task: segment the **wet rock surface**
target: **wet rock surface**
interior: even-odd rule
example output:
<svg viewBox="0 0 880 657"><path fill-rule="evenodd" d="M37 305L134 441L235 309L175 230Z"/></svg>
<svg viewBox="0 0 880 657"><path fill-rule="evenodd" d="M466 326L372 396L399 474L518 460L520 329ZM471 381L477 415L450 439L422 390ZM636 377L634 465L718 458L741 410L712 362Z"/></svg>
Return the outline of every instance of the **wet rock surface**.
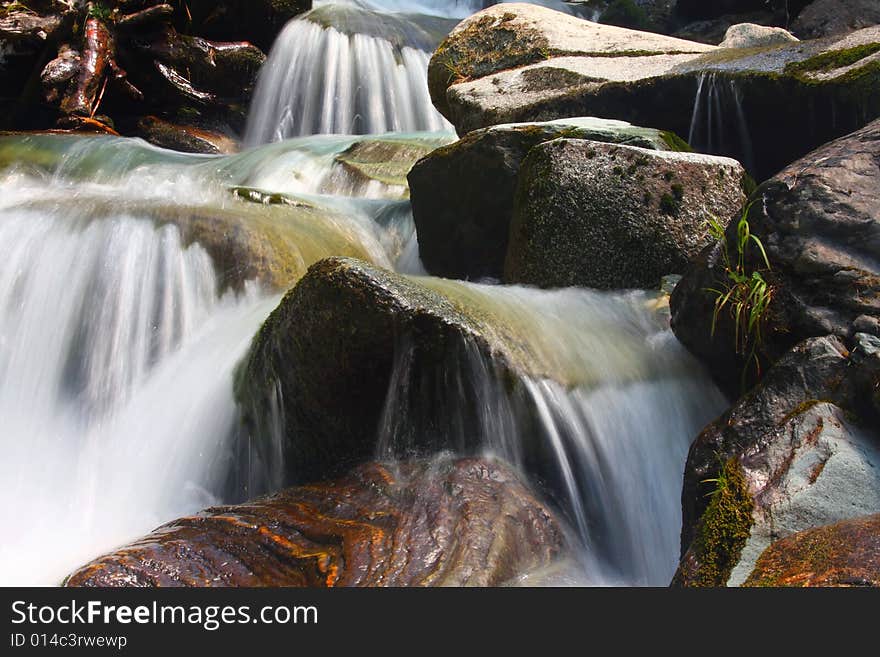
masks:
<svg viewBox="0 0 880 657"><path fill-rule="evenodd" d="M750 587L880 587L880 515L872 515L800 532L775 542L761 554L754 570L743 585Z"/></svg>
<svg viewBox="0 0 880 657"><path fill-rule="evenodd" d="M140 540L80 568L67 579L66 587L168 587L287 586L330 587L357 586L498 586L532 570L548 566L565 552L564 534L553 513L526 488L508 466L492 460L440 458L430 462L387 465L375 463L364 464L339 480L298 487L244 504L207 509L197 515L173 521Z"/></svg>

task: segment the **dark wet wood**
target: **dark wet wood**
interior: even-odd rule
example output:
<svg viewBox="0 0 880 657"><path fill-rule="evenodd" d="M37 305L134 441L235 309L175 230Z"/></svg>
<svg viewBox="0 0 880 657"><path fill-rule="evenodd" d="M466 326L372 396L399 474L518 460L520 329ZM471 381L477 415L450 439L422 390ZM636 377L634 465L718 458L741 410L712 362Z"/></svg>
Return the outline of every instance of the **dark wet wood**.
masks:
<svg viewBox="0 0 880 657"><path fill-rule="evenodd" d="M377 586L498 585L532 569L546 566L563 552L563 536L551 512L501 463L479 459L407 464L395 467L367 463L338 481L293 488L246 504L209 509L197 515L171 522L143 539L88 564L69 577L66 586Z"/></svg>
<svg viewBox="0 0 880 657"><path fill-rule="evenodd" d="M61 110L63 114L69 115L91 117L96 109L108 72L112 65L115 46L113 37L105 24L99 19L92 17L86 21L84 30L83 49L79 72L75 83L61 101Z"/></svg>

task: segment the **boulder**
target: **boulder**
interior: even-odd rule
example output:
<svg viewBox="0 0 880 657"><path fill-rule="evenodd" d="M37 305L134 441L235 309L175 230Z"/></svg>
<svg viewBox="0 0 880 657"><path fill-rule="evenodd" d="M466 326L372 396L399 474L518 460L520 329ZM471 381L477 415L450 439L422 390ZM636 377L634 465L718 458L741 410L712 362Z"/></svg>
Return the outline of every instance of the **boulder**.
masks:
<svg viewBox="0 0 880 657"><path fill-rule="evenodd" d="M746 215L751 233L759 238L765 250L770 269L753 241L744 251L744 273L762 272L772 291L772 299L762 321L761 340L756 334L751 346L762 365L771 364L795 344L809 337L833 334L849 340L855 333L875 331L880 313L880 202L876 184L880 176L880 121L875 121L865 128L814 151L759 187L752 196ZM710 368L717 379L729 388L751 359L737 348L736 321L726 310L719 314L712 334L713 318L718 293L709 290L725 291L729 285L729 269L723 253L727 249L727 262L737 262L737 217L728 226L725 239L704 252L694 263L672 297L672 325L677 337Z"/></svg>
<svg viewBox="0 0 880 657"><path fill-rule="evenodd" d="M430 462L362 465L338 480L291 489L241 505L210 508L198 514L170 522L144 538L83 566L66 579L67 587L249 587L260 586L329 587L362 586L497 586L552 563L566 552L562 527L551 512L506 465L489 459L440 459Z"/></svg>
<svg viewBox="0 0 880 657"><path fill-rule="evenodd" d="M855 517L880 512L880 439L859 413L867 391L859 385L861 364L853 358L840 340L832 336L811 339L796 347L768 372L762 383L702 432L693 443L687 460L683 490L682 560L673 583L680 586L707 586L740 585L750 575L759 556L773 541L804 530Z"/></svg>
<svg viewBox="0 0 880 657"><path fill-rule="evenodd" d="M800 532L776 541L762 553L754 570L743 585L750 587L880 587L880 515L872 515Z"/></svg>
<svg viewBox="0 0 880 657"><path fill-rule="evenodd" d="M431 153L435 148L444 146L451 140L445 137L412 139L384 137L364 137L334 157L335 166L324 186L329 193L343 193L360 196L403 199L411 196L407 177L414 164Z"/></svg>
<svg viewBox="0 0 880 657"><path fill-rule="evenodd" d="M844 2L837 0L815 0L800 13L791 25L791 30L802 39L813 39L841 35L875 25L880 24L880 0L848 0Z"/></svg>
<svg viewBox="0 0 880 657"><path fill-rule="evenodd" d="M438 47L429 65L428 80L432 100L441 113L449 118L462 134L472 129L510 121L477 122L464 117L457 121L457 100L450 99L450 89L469 80L476 80L505 71L560 57L609 57L637 53L667 54L674 57L673 53L701 53L709 51L711 47L660 35L593 23L537 5L505 2L477 13L459 24ZM558 69L542 75L547 79L544 86L536 76L531 76L535 86L551 89L584 82L582 75ZM588 112L579 115L603 115Z"/></svg>
<svg viewBox="0 0 880 657"><path fill-rule="evenodd" d="M658 150L684 150L688 147L673 134L637 127L624 122L590 118L575 118L543 123L501 125L474 131L457 142L434 151L415 164L408 176L414 218L418 231L420 257L428 271L440 276L471 279L486 277L501 279L506 254L516 188L522 161L534 146L556 138L565 137L624 144Z"/></svg>
<svg viewBox="0 0 880 657"><path fill-rule="evenodd" d="M880 28L868 28L843 37L757 48L722 49L670 37L592 23L536 6L501 4L479 13L462 22L436 50L429 68L431 94L436 106L455 126L459 134L495 124L556 119L569 116L601 116L690 135L694 149L739 158L756 178L765 179L819 145L859 128L880 115L880 98L875 92L880 74L876 53L880 45Z"/></svg>
<svg viewBox="0 0 880 657"><path fill-rule="evenodd" d="M751 23L740 23L731 26L726 32L724 40L719 44L719 48L760 48L779 45L785 45L799 41L796 37L784 28L763 26Z"/></svg>
<svg viewBox="0 0 880 657"><path fill-rule="evenodd" d="M522 165L510 229L510 241L504 269L504 281L546 287L578 286L605 289L656 288L664 275L682 272L710 240L707 219L713 216L726 216L742 205L745 198L744 188L745 172L735 160L691 153L665 152L573 139L558 139L533 148Z"/></svg>
<svg viewBox="0 0 880 657"><path fill-rule="evenodd" d="M435 407L443 406L444 384L431 379L452 363L466 363L467 351L486 358L502 372L541 372L542 363L502 325L497 325L440 291L428 287L415 280L348 258L328 258L312 266L305 277L288 293L258 333L236 377L235 390L247 434L258 438L254 442L259 460L268 464L275 457L263 437L272 435L271 418L278 416L279 402L284 422L282 454L288 482L302 482L341 472L371 457L376 451L390 382L399 358L405 354L424 374L425 380L413 385L412 395L418 396L423 386ZM448 436L426 430L413 449L426 453L449 447ZM478 395L455 392L457 404L464 426L475 426L475 409L465 401ZM474 448L480 436L469 436L470 444L455 445L460 449Z"/></svg>

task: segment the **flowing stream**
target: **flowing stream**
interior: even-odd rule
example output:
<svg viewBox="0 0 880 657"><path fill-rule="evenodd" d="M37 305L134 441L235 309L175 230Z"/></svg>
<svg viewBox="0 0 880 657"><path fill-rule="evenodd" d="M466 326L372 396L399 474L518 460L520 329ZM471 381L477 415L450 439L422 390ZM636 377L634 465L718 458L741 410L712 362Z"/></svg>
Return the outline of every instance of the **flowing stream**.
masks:
<svg viewBox="0 0 880 657"><path fill-rule="evenodd" d="M0 137L0 496L0 584L57 584L75 567L174 518L272 486L269 480L229 485L238 413L232 394L233 371L281 294L259 284L244 260L267 233L284 242L292 283L311 263L330 255L351 255L409 275L502 326L552 376L522 375L511 394L487 360L466 343L458 356L426 376L402 344L379 438L379 458L404 457L424 432L436 432L453 449L469 441L529 472L536 453L544 468L547 489L569 522L580 549L569 581L592 584L666 585L677 561L681 478L689 442L722 409L722 396L672 337L659 295L641 292L547 291L449 281L424 276L404 182L372 174L357 148L431 150L455 138L428 99L425 72L431 50L455 21L480 8L480 3L433 0L378 1L340 6L322 5L287 25L262 73L246 136L251 149L226 157L174 154L128 138ZM241 239L228 256L230 234Z"/></svg>

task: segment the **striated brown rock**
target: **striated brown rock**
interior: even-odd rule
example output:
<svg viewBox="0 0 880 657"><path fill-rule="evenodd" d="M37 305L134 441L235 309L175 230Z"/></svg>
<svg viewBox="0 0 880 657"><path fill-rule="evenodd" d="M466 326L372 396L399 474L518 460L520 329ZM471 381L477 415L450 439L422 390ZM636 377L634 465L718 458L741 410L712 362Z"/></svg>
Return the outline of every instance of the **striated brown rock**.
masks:
<svg viewBox="0 0 880 657"><path fill-rule="evenodd" d="M743 585L749 587L880 587L880 515L873 515L801 532L775 542L761 555L754 570Z"/></svg>
<svg viewBox="0 0 880 657"><path fill-rule="evenodd" d="M298 586L496 586L537 568L547 566L565 551L562 530L554 516L503 463L482 459L440 460L395 465L365 464L337 481L298 487L241 505L211 508L197 515L173 521L144 538L81 567L67 579L67 587L139 586L143 587Z"/></svg>

